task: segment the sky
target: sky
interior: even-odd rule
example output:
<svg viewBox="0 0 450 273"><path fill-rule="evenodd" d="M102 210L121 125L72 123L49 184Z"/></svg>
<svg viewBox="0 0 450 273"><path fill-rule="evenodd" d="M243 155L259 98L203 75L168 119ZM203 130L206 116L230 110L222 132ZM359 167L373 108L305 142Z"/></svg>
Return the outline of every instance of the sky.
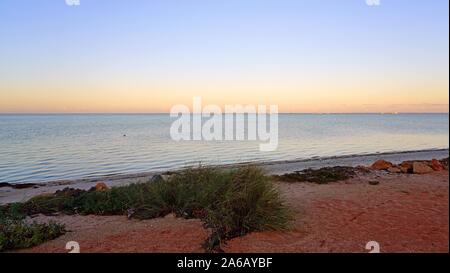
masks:
<svg viewBox="0 0 450 273"><path fill-rule="evenodd" d="M204 105L249 104L278 105L280 112L334 113L363 112L449 112L449 0L380 0L380 5L368 5L365 0L97 0L80 0L80 6L68 6L64 0L1 0L0 8L0 113L26 113L169 112L172 105L181 104L191 106L193 97L200 96Z"/></svg>

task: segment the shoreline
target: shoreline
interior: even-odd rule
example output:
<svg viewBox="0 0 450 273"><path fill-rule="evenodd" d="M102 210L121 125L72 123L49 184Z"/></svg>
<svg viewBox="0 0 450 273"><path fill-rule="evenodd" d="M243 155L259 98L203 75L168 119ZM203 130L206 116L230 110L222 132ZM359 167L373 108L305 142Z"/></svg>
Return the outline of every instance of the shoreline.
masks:
<svg viewBox="0 0 450 273"><path fill-rule="evenodd" d="M430 160L434 158L439 159L449 157L449 149L429 149L427 150L422 150L365 154L337 156L328 157L293 160L255 162L246 162L218 165L208 165L220 168L233 168L246 165L254 165L264 168L269 175L279 175L309 168L318 168L334 166L350 166L355 167L359 165L369 165L378 159L382 159L397 163L408 160ZM166 171L157 171L129 174L109 175L89 178L85 178L69 180L59 180L43 182L27 183L28 187L18 188L7 186L0 187L0 204L24 201L36 195L47 193L52 193L58 190L68 187L87 190L94 186L99 182L103 182L109 187L119 186L146 181L155 175L162 175L168 173L178 171L189 167L184 167ZM19 183L13 185L21 185Z"/></svg>
<svg viewBox="0 0 450 273"><path fill-rule="evenodd" d="M449 230L448 225L448 170L437 170L424 174L396 173L372 170L368 172L358 172L355 176L325 184L277 180L275 184L283 200L293 213L293 220L288 229L275 231L253 231L241 236L234 237L219 244L220 250L226 253L329 253L333 252L346 253L367 253L366 244L370 241L376 241L381 248L381 252L390 253L420 252L447 253L449 248L448 239ZM82 253L175 253L202 253L206 251L204 244L212 232L201 219L178 217L174 212L149 219L134 219L126 215L60 214L52 215L37 214L28 219L42 224L52 221L62 224L70 231L59 237L30 248L12 250L11 252L30 253L65 253L67 241L77 241ZM376 184L370 183L375 180Z"/></svg>

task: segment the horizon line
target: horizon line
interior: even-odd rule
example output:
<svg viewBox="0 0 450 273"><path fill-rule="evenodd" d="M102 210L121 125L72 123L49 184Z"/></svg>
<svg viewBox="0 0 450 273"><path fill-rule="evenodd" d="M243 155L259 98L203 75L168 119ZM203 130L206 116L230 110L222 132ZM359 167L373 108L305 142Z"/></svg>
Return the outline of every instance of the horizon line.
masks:
<svg viewBox="0 0 450 273"><path fill-rule="evenodd" d="M116 115L135 115L158 114L170 114L170 112L0 112L0 115L97 115L95 114L102 115L109 115L107 114ZM385 114L389 115L402 114L449 114L450 112L278 112L278 114L315 114L319 115L332 114ZM194 113L190 112L189 114L202 114L194 111ZM219 113L222 114L228 114L226 113Z"/></svg>

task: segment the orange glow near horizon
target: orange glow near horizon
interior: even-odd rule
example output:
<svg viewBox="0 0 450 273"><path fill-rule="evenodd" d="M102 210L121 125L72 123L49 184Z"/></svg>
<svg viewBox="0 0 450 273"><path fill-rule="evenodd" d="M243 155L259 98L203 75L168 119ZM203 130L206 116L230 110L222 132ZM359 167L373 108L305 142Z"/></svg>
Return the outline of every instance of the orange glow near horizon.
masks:
<svg viewBox="0 0 450 273"><path fill-rule="evenodd" d="M221 106L241 104L246 105L278 105L279 112L292 113L388 113L396 112L429 113L449 113L449 104L435 102L440 101L446 101L446 98L429 99L419 104L415 98L402 99L391 96L387 102L385 95L367 98L363 95L351 94L312 96L306 96L299 94L288 94L274 98L270 92L262 92L256 97L249 95L240 95L235 92L224 92L228 97L221 97L217 95L203 95L199 92L175 96L171 94L157 93L129 93L125 96L114 94L95 93L89 96L57 96L44 96L36 98L31 96L9 96L7 100L2 97L0 101L0 113L162 113L169 112L172 106L179 104L183 104L191 108L193 96L202 96L202 105L213 104Z"/></svg>
<svg viewBox="0 0 450 273"><path fill-rule="evenodd" d="M233 85L229 82L213 83L197 83L181 82L177 84L162 84L149 87L134 85L127 86L126 83L110 83L102 86L98 83L91 86L74 83L71 89L58 86L47 86L36 84L32 87L24 87L20 89L6 88L0 89L0 113L7 113L162 113L169 112L172 106L180 103L191 107L193 97L201 96L203 105L214 104L219 106L240 104L265 105L279 105L279 112L292 113L373 113L412 112L449 113L447 83L436 84L428 83L417 87L405 85L396 86L387 82L367 85L354 83L331 82L327 83L313 83L271 82L267 80L257 84L239 82ZM12 90L4 93L3 90Z"/></svg>

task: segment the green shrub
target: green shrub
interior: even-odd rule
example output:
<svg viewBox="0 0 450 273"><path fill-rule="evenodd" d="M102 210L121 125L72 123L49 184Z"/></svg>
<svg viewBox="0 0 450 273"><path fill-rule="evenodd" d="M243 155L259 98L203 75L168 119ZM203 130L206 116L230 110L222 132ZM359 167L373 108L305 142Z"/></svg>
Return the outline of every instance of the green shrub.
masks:
<svg viewBox="0 0 450 273"><path fill-rule="evenodd" d="M25 248L35 246L49 240L56 238L65 233L65 229L64 226L53 222L40 224L35 222L31 223L27 223L22 219L0 218L0 252L2 251L14 249Z"/></svg>
<svg viewBox="0 0 450 273"><path fill-rule="evenodd" d="M325 184L331 182L342 181L351 178L355 175L355 168L351 167L341 166L336 166L334 167L325 167L318 169L306 169L301 171L297 171L281 175L275 175L274 178L280 181L289 182L308 182L320 184Z"/></svg>
<svg viewBox="0 0 450 273"><path fill-rule="evenodd" d="M52 214L56 212L105 215L120 214L126 214L130 217L141 219L147 219L164 216L170 213L174 213L178 216L188 218L199 218L204 220L206 226L212 228L212 234L204 246L209 250L217 248L221 241L245 234L252 231L275 230L285 229L292 217L290 212L282 201L278 191L270 180L261 169L254 167L246 167L234 170L227 170L201 167L186 170L173 174L167 181L161 180L116 187L105 191L86 191L67 188L54 194L35 197L24 203L15 205L15 214ZM12 213L11 207L7 212Z"/></svg>
<svg viewBox="0 0 450 273"><path fill-rule="evenodd" d="M267 176L265 176L261 169L251 167L238 170L225 184L220 185L215 193L216 198L207 209L207 215L206 224L213 228L213 233L205 244L206 249L214 249L221 241L244 235L253 231L278 230L282 230L287 228L292 218L292 214L287 208L280 197L279 193Z"/></svg>

